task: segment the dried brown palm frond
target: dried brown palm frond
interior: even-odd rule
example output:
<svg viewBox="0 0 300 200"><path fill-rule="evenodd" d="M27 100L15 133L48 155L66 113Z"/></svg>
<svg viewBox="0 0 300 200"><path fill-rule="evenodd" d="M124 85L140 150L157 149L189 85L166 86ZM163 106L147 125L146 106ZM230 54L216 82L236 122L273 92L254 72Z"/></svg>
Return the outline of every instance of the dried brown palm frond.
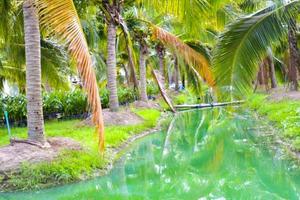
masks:
<svg viewBox="0 0 300 200"><path fill-rule="evenodd" d="M152 25L152 32L154 39L160 40L165 45L171 48L179 54L191 68L195 68L193 70L197 71L204 81L205 81L212 87L214 87L215 83L209 61L202 55L190 47L174 35L159 27L154 25Z"/></svg>
<svg viewBox="0 0 300 200"><path fill-rule="evenodd" d="M47 29L49 35L55 36L59 39L63 41L66 45L70 54L76 62L79 75L82 80L85 89L87 93L89 105L90 105L93 116L93 123L95 124L96 128L99 138L99 147L102 152L104 149L104 127L101 104L99 95L95 73L93 67L91 56L90 56L88 47L80 22L78 15L72 0L33 0L38 10L41 25L46 31Z"/></svg>

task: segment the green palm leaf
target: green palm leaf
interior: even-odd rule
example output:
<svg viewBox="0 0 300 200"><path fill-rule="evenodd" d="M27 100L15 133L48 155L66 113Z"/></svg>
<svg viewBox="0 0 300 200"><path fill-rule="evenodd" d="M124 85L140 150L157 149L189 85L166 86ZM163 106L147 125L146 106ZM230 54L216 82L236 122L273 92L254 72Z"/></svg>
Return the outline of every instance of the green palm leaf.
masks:
<svg viewBox="0 0 300 200"><path fill-rule="evenodd" d="M236 22L229 25L224 33L220 37L213 58L213 69L216 79L216 83L220 97L228 96L228 92L231 98L239 98L244 94L250 91L251 85L257 73L258 67L258 63L266 53L269 46L275 41L279 39L287 33L285 25L297 10L297 6L299 6L300 2L299 0L283 5L269 7L249 16L241 18Z"/></svg>

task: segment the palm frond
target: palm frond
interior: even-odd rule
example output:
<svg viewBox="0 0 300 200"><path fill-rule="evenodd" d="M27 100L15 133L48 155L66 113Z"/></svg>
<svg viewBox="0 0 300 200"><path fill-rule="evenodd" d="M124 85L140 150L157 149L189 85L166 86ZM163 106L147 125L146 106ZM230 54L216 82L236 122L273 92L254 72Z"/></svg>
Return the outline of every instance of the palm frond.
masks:
<svg viewBox="0 0 300 200"><path fill-rule="evenodd" d="M200 42L201 41L193 40L188 40L184 42L186 43L186 44L202 55L210 62L212 57L211 53L211 49L213 49L209 46Z"/></svg>
<svg viewBox="0 0 300 200"><path fill-rule="evenodd" d="M195 19L199 19L203 18L211 8L211 3L207 0L171 0L173 1L167 0L137 0L138 5L145 8L151 12L155 11L158 14L165 16L174 16L181 22L185 22L182 24L182 28L185 29L186 33L190 35L197 35L200 27L202 27L204 23L201 21L195 24Z"/></svg>
<svg viewBox="0 0 300 200"><path fill-rule="evenodd" d="M20 68L12 66L8 66L4 64L2 65L4 66L0 67L0 77L2 77L2 81L8 81L9 83L13 83L18 85L19 89L21 90L25 89L26 80L25 75L26 77L25 69Z"/></svg>
<svg viewBox="0 0 300 200"><path fill-rule="evenodd" d="M137 0L137 3L147 8L153 8L162 12L166 14L170 14L176 16L180 18L186 18L188 15L190 18L191 14L193 15L200 14L208 10L210 6L209 2L206 0L175 0L171 1L167 0Z"/></svg>
<svg viewBox="0 0 300 200"><path fill-rule="evenodd" d="M246 11L250 11L252 12L259 8L262 4L262 3L266 3L267 2L263 2L260 0L244 0L243 2L239 4L239 6L242 10Z"/></svg>
<svg viewBox="0 0 300 200"><path fill-rule="evenodd" d="M36 0L36 4L40 18L40 22L43 28L48 29L48 34L53 35L63 40L68 48L69 53L73 57L76 62L79 74L82 80L83 84L88 96L88 100L92 110L93 116L93 121L96 126L99 138L99 147L102 152L104 149L104 128L101 104L99 95L95 73L93 68L91 56L90 56L88 47L75 7L72 0Z"/></svg>
<svg viewBox="0 0 300 200"><path fill-rule="evenodd" d="M294 8L300 4L298 0L285 5L271 6L251 15L241 18L228 26L226 31L220 36L213 58L213 69L216 80L216 85L219 91L220 97L230 94L230 98L241 97L246 93L250 91L251 85L258 71L258 63L266 53L269 46L275 41L279 39L286 34L286 27L284 25L297 9Z"/></svg>
<svg viewBox="0 0 300 200"><path fill-rule="evenodd" d="M202 96L203 91L201 90L203 89L202 85L203 83L201 78L197 71L196 71L191 68L186 66L187 65L182 59L178 58L178 60L180 72L181 75L184 75L189 78L187 80L186 78L187 85L189 89L190 92L193 92L191 93L198 96Z"/></svg>
<svg viewBox="0 0 300 200"><path fill-rule="evenodd" d="M4 84L5 78L1 73L2 69L3 71L3 66L1 60L0 61L0 91L2 91L4 87Z"/></svg>
<svg viewBox="0 0 300 200"><path fill-rule="evenodd" d="M68 89L70 81L69 81L68 77L71 73L69 61L70 60L67 54L61 46L52 41L44 40L42 38L41 43L41 52L42 74L42 80L44 84L49 84L50 88L61 89Z"/></svg>
<svg viewBox="0 0 300 200"><path fill-rule="evenodd" d="M0 3L0 36L6 39L7 41L7 37L12 33L10 31L14 30L12 29L11 28L11 21L13 21L14 14L15 10L14 3L12 0L2 0Z"/></svg>
<svg viewBox="0 0 300 200"><path fill-rule="evenodd" d="M127 24L126 23L122 17L120 15L119 20L120 18L120 23L122 30L124 34L128 56L130 71L130 75L133 81L135 89L139 90L138 89L138 82L136 72L136 62L137 64L136 58L133 47L131 36L128 30Z"/></svg>
<svg viewBox="0 0 300 200"><path fill-rule="evenodd" d="M185 61L190 67L195 69L203 79L205 81L213 88L215 84L213 75L210 66L209 62L205 57L205 56L199 53L179 39L179 38L172 34L166 31L159 27L153 25L152 32L154 38L159 40L167 46L174 50L178 55L182 56Z"/></svg>

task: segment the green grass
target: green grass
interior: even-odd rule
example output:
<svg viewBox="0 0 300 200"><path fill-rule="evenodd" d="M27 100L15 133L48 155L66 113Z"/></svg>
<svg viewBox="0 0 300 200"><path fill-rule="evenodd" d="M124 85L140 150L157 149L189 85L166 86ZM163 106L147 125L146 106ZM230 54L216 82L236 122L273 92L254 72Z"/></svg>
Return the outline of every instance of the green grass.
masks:
<svg viewBox="0 0 300 200"><path fill-rule="evenodd" d="M95 136L93 127L77 127L79 120L73 120L69 121L52 121L44 123L47 137L66 137L71 138L81 143L85 148L81 151L67 151L61 152L60 156L55 160L49 163L46 162L34 165L24 163L19 174L11 174L6 189L18 189L23 190L39 188L54 185L67 183L77 181L87 177L91 177L95 171L103 169L107 163L106 159L98 154L97 137ZM133 135L144 131L151 128L155 127L160 116L160 111L153 109L131 109L137 114L145 120L142 123L137 125L121 126L108 126L105 128L106 138L106 147L117 147ZM15 137L21 138L25 138L27 133L26 128L13 128L12 132ZM6 130L2 128L0 134L0 146L7 145L9 141ZM109 152L106 152L105 157L110 157Z"/></svg>
<svg viewBox="0 0 300 200"><path fill-rule="evenodd" d="M261 115L266 117L275 124L275 126L281 130L281 135L283 138L290 139L294 148L300 152L300 102L291 100L284 100L277 102L272 101L267 99L268 95L256 94L251 96L248 100L247 105L248 106L256 111Z"/></svg>

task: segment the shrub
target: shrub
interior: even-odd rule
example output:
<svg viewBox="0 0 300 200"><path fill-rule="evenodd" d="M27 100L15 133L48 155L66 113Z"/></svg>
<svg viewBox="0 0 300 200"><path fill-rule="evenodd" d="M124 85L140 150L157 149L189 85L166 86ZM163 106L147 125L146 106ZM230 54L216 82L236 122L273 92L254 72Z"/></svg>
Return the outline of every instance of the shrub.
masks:
<svg viewBox="0 0 300 200"><path fill-rule="evenodd" d="M108 108L109 106L109 93L107 89L105 88L101 89L100 88L100 93L102 108Z"/></svg>
<svg viewBox="0 0 300 200"><path fill-rule="evenodd" d="M44 94L43 99L43 109L44 115L55 113L62 113L64 108L64 107L61 96L60 92L51 92L53 93L48 93Z"/></svg>
<svg viewBox="0 0 300 200"><path fill-rule="evenodd" d="M2 103L2 112L1 110L2 120L3 118L3 112L6 111L9 113L10 120L20 123L21 124L17 124L20 125L24 123L23 121L26 119L27 112L27 108L26 107L27 103L25 95L17 95L19 96L12 97L8 96L6 97L2 97L1 101Z"/></svg>
<svg viewBox="0 0 300 200"><path fill-rule="evenodd" d="M136 91L134 89L126 87L119 87L118 90L118 96L120 104L124 105L125 104L131 103L135 101L137 99L138 95Z"/></svg>
<svg viewBox="0 0 300 200"><path fill-rule="evenodd" d="M88 112L89 112L88 107L87 98L84 92L80 89L76 89L72 91L55 91L48 93L43 93L43 110L45 119L50 119L57 118L58 114L60 114L62 118L80 118L85 117ZM4 116L3 112L6 110L9 114L10 122L16 125L22 126L26 125L26 120L27 110L26 105L27 103L25 95L21 94L12 98L11 96L4 97L0 94L0 124L4 125ZM119 101L122 105L134 102L138 97L137 93L134 89L129 87L122 86L118 88L118 95ZM109 108L109 92L105 87L99 91L101 102L103 108ZM148 89L149 95L154 95L158 93L158 88L152 84L148 84Z"/></svg>
<svg viewBox="0 0 300 200"><path fill-rule="evenodd" d="M158 84L153 83L155 82L149 82L151 83L147 84L147 92L148 96L157 96L155 95L159 94L159 89L157 85Z"/></svg>
<svg viewBox="0 0 300 200"><path fill-rule="evenodd" d="M86 113L88 112L88 107L86 95L81 91L79 90L75 90L75 91L67 93L64 97L63 103L64 107L64 116L74 116Z"/></svg>

